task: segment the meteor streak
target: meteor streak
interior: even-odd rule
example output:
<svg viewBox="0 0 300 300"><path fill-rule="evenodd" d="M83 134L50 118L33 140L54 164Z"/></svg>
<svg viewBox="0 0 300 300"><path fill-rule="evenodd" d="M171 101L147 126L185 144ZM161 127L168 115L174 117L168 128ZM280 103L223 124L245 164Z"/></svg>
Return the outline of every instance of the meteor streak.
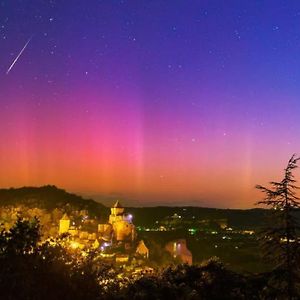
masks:
<svg viewBox="0 0 300 300"><path fill-rule="evenodd" d="M20 56L21 56L23 52L26 48L30 42L33 36L31 36L26 43L19 53L10 66L7 71L6 74L8 74L11 70L15 64L18 60Z"/></svg>

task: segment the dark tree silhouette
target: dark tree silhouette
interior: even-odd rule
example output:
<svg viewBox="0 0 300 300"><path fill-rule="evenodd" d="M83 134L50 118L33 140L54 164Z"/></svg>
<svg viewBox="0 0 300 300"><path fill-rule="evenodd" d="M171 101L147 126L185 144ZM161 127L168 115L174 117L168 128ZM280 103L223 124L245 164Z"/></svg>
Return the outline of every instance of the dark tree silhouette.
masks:
<svg viewBox="0 0 300 300"><path fill-rule="evenodd" d="M259 292L265 284L264 278L260 278L253 276L249 277L229 270L218 260L214 258L200 264L191 266L184 264L170 266L159 271L154 274L146 275L136 279L130 280L128 284L117 293L111 295L109 299L120 300L134 299L139 300L150 300L155 299L159 300L163 299L184 300L242 300L249 299L254 300L259 299Z"/></svg>
<svg viewBox="0 0 300 300"><path fill-rule="evenodd" d="M92 259L86 259L81 261L69 254L59 242L59 240L54 240L50 242L40 243L40 226L37 219L30 220L26 220L19 218L13 227L8 231L4 230L0 231L0 291L1 299L25 300L30 299L64 299L66 300L71 299L75 300L80 299L101 299L101 289L99 282L106 274L109 270L95 268Z"/></svg>
<svg viewBox="0 0 300 300"><path fill-rule="evenodd" d="M298 287L299 279L299 245L297 232L299 228L295 212L300 206L300 201L296 194L296 190L300 188L296 186L296 181L293 172L297 167L297 163L300 158L293 155L288 162L287 166L284 171L284 178L279 182L270 182L271 187L269 188L259 185L255 186L265 194L265 198L257 203L265 205L272 209L271 220L271 224L263 230L260 239L263 252L264 258L273 263L275 267L272 273L270 284L277 292L277 299L299 299L299 291Z"/></svg>

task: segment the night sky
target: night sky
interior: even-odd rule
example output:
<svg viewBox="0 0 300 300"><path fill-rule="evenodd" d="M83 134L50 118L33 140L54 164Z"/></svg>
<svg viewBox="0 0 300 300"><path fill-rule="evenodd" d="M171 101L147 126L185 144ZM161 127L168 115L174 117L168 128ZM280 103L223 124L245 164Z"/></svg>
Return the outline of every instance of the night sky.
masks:
<svg viewBox="0 0 300 300"><path fill-rule="evenodd" d="M100 198L119 197L127 205L179 204L218 207L250 207L261 197L253 186L278 179L289 157L300 150L300 1L194 1L186 0L84 1L8 0L0 2L0 187L54 184L69 191Z"/></svg>

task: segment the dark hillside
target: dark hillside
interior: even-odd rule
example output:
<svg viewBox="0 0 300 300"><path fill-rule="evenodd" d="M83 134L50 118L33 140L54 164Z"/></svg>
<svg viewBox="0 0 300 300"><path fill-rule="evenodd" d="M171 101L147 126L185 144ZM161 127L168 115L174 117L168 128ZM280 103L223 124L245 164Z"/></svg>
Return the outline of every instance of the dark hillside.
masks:
<svg viewBox="0 0 300 300"><path fill-rule="evenodd" d="M24 205L28 207L36 207L45 209L50 210L57 208L63 208L69 210L88 210L91 216L97 216L99 217L107 215L108 209L102 204L90 199L85 199L80 196L70 193L51 185L39 187L24 187L20 188L0 189L0 206L12 205L15 206L20 205Z"/></svg>
<svg viewBox="0 0 300 300"><path fill-rule="evenodd" d="M192 207L166 207L162 206L162 207L129 208L127 209L134 214L134 221L136 225L145 226L150 226L161 220L166 217L175 214L181 215L183 219L190 219L194 218L195 220L204 219L210 220L219 219L227 219L229 226L244 228L243 229L260 227L264 223L266 214L270 213L267 210L258 208L254 209L240 210L242 209L218 209L214 208Z"/></svg>

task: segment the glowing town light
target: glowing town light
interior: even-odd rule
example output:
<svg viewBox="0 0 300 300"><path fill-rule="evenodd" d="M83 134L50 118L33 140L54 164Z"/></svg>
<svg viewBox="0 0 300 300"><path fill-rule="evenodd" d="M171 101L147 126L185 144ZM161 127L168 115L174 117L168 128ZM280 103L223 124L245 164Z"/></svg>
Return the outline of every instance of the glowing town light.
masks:
<svg viewBox="0 0 300 300"><path fill-rule="evenodd" d="M77 249L79 247L79 243L74 241L73 240L70 244L71 248L73 249Z"/></svg>

